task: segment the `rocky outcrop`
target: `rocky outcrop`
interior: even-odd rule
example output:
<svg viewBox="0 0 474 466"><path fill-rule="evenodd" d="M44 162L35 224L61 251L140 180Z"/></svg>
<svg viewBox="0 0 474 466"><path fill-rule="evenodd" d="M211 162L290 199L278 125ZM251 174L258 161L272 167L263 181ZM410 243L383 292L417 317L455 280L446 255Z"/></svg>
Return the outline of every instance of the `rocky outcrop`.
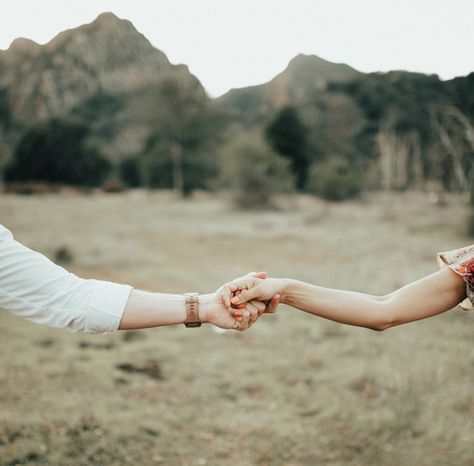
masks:
<svg viewBox="0 0 474 466"><path fill-rule="evenodd" d="M61 33L45 45L40 45L28 39L21 38L14 41L8 50L0 52L0 139L0 147L8 146L22 127L51 117L65 114L98 95L112 96L121 102L120 126L109 128L111 136L107 149L110 154L138 150L147 134L147 122L126 118L127 106L142 95L147 93L163 79L169 78L191 88L204 97L205 91L197 79L189 71L185 65L172 65L164 53L154 47L142 34L138 32L130 21L120 19L111 13L104 13L91 23ZM123 145L123 139L133 143Z"/></svg>
<svg viewBox="0 0 474 466"><path fill-rule="evenodd" d="M258 121L272 114L277 110L287 104L300 105L325 91L328 83L351 79L362 74L345 64L338 64L327 61L314 55L306 55L300 54L290 61L287 68L266 84L231 90L216 100L217 104L231 113L238 119Z"/></svg>

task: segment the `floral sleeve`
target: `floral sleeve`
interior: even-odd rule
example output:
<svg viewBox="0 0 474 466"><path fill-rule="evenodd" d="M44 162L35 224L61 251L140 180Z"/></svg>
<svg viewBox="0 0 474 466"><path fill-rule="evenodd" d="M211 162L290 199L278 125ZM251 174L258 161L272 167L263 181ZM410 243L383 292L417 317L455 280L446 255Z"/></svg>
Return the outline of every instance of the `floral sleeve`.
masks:
<svg viewBox="0 0 474 466"><path fill-rule="evenodd" d="M448 265L451 269L461 276L462 276L466 284L467 298L459 305L465 310L474 310L474 245L451 251L439 253L437 255L440 266Z"/></svg>

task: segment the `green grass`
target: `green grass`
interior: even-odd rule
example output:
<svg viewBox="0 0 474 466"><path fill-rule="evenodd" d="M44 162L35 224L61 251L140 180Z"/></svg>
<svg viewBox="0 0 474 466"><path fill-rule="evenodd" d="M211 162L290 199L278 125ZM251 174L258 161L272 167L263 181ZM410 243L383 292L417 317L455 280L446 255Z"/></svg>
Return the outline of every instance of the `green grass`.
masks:
<svg viewBox="0 0 474 466"><path fill-rule="evenodd" d="M217 334L209 327L190 329L176 327L94 336L77 335L32 324L2 311L0 317L0 465L200 465L235 466L266 465L404 465L474 465L474 316L457 310L432 319L380 333L333 323L282 307L275 316L265 316L250 332ZM465 200L453 196L445 208L435 207L424 194L371 194L356 202L331 204L309 197L282 198L280 212L237 212L224 200L202 195L188 201L176 200L170 194L135 192L112 195L99 194L88 196L71 193L33 197L1 196L0 219L24 243L52 257L63 246L73 255L67 267L80 275L129 283L140 288L174 292L213 290L227 280L251 270L266 270L273 275L294 277L327 286L382 293L436 270L435 252L468 244L463 230L469 209ZM128 364L143 370L134 372L119 369Z"/></svg>

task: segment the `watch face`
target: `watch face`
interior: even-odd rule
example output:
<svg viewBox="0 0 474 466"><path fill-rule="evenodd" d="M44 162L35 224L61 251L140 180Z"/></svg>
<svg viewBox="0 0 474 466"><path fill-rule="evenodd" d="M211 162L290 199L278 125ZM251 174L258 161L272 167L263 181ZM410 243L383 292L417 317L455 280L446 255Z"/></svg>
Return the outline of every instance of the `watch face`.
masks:
<svg viewBox="0 0 474 466"><path fill-rule="evenodd" d="M201 322L200 321L198 322L187 322L186 321L185 326L191 328L195 327L199 327L201 326Z"/></svg>

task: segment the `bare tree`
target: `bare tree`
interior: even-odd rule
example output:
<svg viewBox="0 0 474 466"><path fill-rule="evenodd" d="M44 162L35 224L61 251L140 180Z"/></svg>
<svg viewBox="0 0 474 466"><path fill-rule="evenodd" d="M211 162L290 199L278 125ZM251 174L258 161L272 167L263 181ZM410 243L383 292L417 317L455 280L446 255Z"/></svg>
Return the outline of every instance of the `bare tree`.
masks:
<svg viewBox="0 0 474 466"><path fill-rule="evenodd" d="M396 133L395 124L395 118L394 115L387 119L381 127L377 135L377 141L380 154L380 164L381 182L382 188L386 190L395 189L405 189L410 186L421 186L424 180L424 173L421 155L421 146L418 132L414 130L401 135Z"/></svg>
<svg viewBox="0 0 474 466"><path fill-rule="evenodd" d="M457 108L453 106L449 106L436 111L432 111L432 119L434 127L437 132L441 143L448 156L450 157L456 184L460 190L465 190L469 187L469 183L467 169L467 163L465 163L466 151L463 150L463 145L467 142L470 148L470 152L474 153L474 129L468 118Z"/></svg>

